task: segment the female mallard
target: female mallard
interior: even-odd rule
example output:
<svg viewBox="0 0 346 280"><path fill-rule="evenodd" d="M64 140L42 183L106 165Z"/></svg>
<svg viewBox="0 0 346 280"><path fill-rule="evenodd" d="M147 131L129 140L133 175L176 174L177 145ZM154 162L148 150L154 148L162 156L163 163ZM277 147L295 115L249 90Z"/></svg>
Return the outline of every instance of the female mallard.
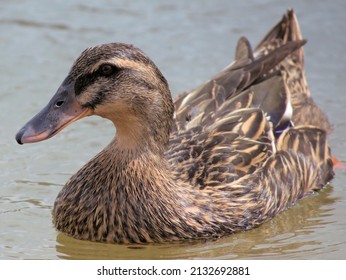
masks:
<svg viewBox="0 0 346 280"><path fill-rule="evenodd" d="M326 138L329 123L309 97L302 67L302 52L300 47L306 42L300 39L299 28L293 12L289 11L253 53L247 40L243 37L238 43L235 62L197 89L177 97L173 103L166 80L151 60L140 50L130 45L115 43L102 45L86 49L72 66L69 74L46 107L24 126L16 136L18 143L37 142L51 137L73 122L85 116L96 115L112 120L117 130L116 136L107 147L91 160L68 181L59 194L54 205L54 222L57 229L75 238L116 243L145 242L160 242L196 238L221 236L257 226L294 204L299 199L323 187L333 176L332 164ZM311 126L312 119L323 119L322 128ZM318 113L309 119L311 109ZM293 126L292 119L297 121L298 126Z"/></svg>

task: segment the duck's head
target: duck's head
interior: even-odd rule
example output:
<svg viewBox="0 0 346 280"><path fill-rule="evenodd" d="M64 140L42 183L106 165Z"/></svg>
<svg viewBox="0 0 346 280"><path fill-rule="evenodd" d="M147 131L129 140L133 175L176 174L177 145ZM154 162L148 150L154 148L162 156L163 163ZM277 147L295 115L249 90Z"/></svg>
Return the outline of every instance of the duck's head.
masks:
<svg viewBox="0 0 346 280"><path fill-rule="evenodd" d="M86 116L97 115L111 120L117 128L117 139L126 147L131 148L152 143L154 149L162 150L168 141L174 108L167 82L156 66L141 50L130 45L115 43L111 43L86 49L74 63L68 75L48 104L17 133L16 139L19 144L37 142L50 138L75 121Z"/></svg>

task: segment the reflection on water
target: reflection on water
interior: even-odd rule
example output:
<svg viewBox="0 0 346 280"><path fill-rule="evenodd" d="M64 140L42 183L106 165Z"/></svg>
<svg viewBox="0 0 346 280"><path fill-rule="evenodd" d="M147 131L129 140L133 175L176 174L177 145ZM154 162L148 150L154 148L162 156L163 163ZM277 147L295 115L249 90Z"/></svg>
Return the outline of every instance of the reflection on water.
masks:
<svg viewBox="0 0 346 280"><path fill-rule="evenodd" d="M285 258L312 258L322 252L326 251L325 245L320 242L314 240L314 235L317 230L325 228L334 221L329 219L331 216L332 206L337 199L331 196L333 187L329 186L317 196L306 198L293 208L281 214L269 222L253 230L214 240L205 240L164 244L134 245L116 245L76 240L61 233L57 234L57 243L56 248L59 258L66 259L123 259L125 255L127 259L233 259L240 258L244 259Z"/></svg>
<svg viewBox="0 0 346 280"><path fill-rule="evenodd" d="M281 258L312 259L317 258L340 259L346 257L346 222L344 217L346 209L346 170L338 170L333 184L318 194L300 201L296 206L256 229L215 240L204 240L179 243L140 245L112 245L75 240L57 232L53 226L51 213L55 198L63 185L84 163L102 149L113 137L114 129L110 123L94 118L83 120L67 129L53 139L35 145L19 146L14 141L15 132L48 101L64 78L73 61L83 49L92 45L113 41L120 41L137 45L153 58L168 80L173 94L193 88L221 69L233 59L235 43L240 36L246 35L254 45L280 18L287 8L286 4L273 0L235 1L221 0L217 2L204 0L190 1L153 0L149 3L121 0L113 1L101 0L90 3L82 0L64 1L25 1L2 1L0 12L0 36L2 72L0 76L0 111L2 123L0 129L0 259L182 259L195 258L246 259ZM331 139L333 154L342 159L346 159L344 104L346 103L345 86L346 63L342 63L346 41L344 34L344 16L346 9L345 0L335 0L331 6L328 1L321 1L313 5L307 1L290 1L290 6L295 8L308 43L305 47L307 75L312 94L319 105L328 112L335 129Z"/></svg>

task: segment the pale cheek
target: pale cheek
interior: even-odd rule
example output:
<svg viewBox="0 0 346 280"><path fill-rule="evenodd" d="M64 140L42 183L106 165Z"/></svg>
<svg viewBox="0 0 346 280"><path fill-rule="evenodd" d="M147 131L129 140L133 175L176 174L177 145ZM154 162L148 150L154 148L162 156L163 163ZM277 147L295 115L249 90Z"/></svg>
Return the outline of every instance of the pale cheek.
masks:
<svg viewBox="0 0 346 280"><path fill-rule="evenodd" d="M85 90L81 93L81 94L77 96L78 102L81 104L85 104L89 103L93 100L95 96L95 92L97 92L98 88L95 86L90 86Z"/></svg>
<svg viewBox="0 0 346 280"><path fill-rule="evenodd" d="M129 119L131 119L132 114L130 113L131 111L126 103L118 101L114 102L109 101L96 106L95 111L95 115L98 115L105 118L110 119L114 123L118 125L124 124L124 123L128 122Z"/></svg>
<svg viewBox="0 0 346 280"><path fill-rule="evenodd" d="M95 115L96 115L100 116L104 118L107 118L111 120L115 118L116 118L117 114L118 115L114 109L114 107L108 105L102 104L103 105L96 106L95 111L94 109Z"/></svg>

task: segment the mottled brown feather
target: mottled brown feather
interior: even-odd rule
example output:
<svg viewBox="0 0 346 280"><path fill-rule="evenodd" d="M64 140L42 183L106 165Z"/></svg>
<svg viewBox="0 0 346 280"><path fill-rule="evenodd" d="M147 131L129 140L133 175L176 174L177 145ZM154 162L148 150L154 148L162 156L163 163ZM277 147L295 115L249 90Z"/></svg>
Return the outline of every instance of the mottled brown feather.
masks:
<svg viewBox="0 0 346 280"><path fill-rule="evenodd" d="M327 116L316 104L312 98L310 92L308 85L304 68L304 53L303 48L300 48L285 58L276 68L282 71L285 83L290 89L292 106L294 108L292 120L296 125L311 125L322 128L329 133L332 131L332 126L329 121ZM273 27L257 46L255 50L255 56L262 56L284 44L291 41L301 40L303 39L297 18L293 10L288 10L288 11L277 25Z"/></svg>
<svg viewBox="0 0 346 280"><path fill-rule="evenodd" d="M117 128L117 135L108 146L71 177L59 194L54 205L54 223L57 229L75 238L114 243L129 243L162 242L195 238L217 237L256 227L293 205L300 199L322 188L334 175L326 133L331 126L322 112L317 125L309 111L320 112L310 97L304 73L302 45L306 42L302 38L294 13L290 10L270 32L253 52L247 39L243 37L238 44L234 62L208 81L195 89L180 95L173 102L165 79L152 61L140 50L130 45L120 44L109 44L86 49L75 63L65 81L73 83L82 77L75 99L83 106L90 109L97 115L110 119ZM105 62L117 68L117 74L109 77L99 77L94 75Z"/></svg>

